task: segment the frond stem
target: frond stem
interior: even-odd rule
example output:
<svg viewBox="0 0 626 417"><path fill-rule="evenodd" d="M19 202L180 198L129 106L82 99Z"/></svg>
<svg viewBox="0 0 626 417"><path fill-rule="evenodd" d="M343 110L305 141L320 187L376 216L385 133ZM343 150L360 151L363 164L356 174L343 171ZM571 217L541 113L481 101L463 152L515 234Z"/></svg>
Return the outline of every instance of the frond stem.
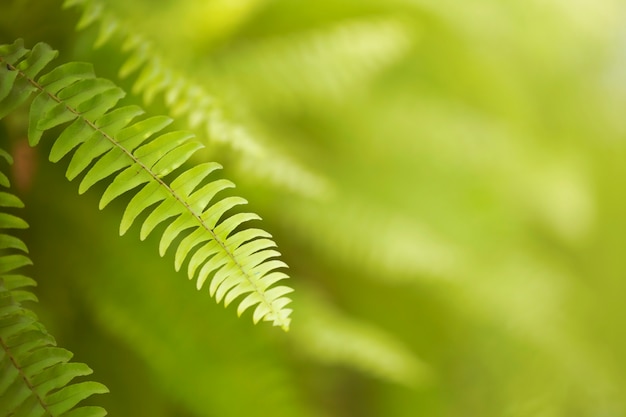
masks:
<svg viewBox="0 0 626 417"><path fill-rule="evenodd" d="M2 337L0 337L0 344L8 356L15 369L17 370L24 382L32 393L36 397L38 402L45 411L45 415L50 417L54 417L50 411L47 404L41 396L37 393L32 384L15 358L11 351L11 350Z"/></svg>

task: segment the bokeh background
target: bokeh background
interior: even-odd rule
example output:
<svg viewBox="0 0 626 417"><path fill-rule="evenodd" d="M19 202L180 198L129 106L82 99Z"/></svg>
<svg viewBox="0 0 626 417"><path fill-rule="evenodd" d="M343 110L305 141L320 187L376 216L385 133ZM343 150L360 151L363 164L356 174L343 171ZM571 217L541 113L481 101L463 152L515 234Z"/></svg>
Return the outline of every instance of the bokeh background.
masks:
<svg viewBox="0 0 626 417"><path fill-rule="evenodd" d="M103 187L80 196L64 175L67 161L54 165L46 160L50 140L32 151L25 143L27 108L0 122L0 134L17 159L12 179L27 206L24 216L32 226L25 236L35 265L30 272L38 282L36 312L61 344L94 369L94 378L108 386L112 393L93 399L114 415L169 417L311 416L626 417L626 4L618 0L481 0L470 2L443 0L321 0L313 2L282 0L70 1L65 9L60 0L2 0L0 7L0 41L5 44L21 36L31 46L42 40L61 52L57 63L76 60L93 62L98 75L112 79L130 92L124 101L143 105L150 113L174 115L177 127L194 131L207 147L196 159L222 162L223 173L264 220L259 226L272 233L290 269L294 313L291 331L285 333L266 324L252 325L249 313L239 320L232 307L225 309L173 268L171 253L158 257L158 235L140 243L137 226L121 239L117 232L125 200L99 212L96 205Z"/></svg>

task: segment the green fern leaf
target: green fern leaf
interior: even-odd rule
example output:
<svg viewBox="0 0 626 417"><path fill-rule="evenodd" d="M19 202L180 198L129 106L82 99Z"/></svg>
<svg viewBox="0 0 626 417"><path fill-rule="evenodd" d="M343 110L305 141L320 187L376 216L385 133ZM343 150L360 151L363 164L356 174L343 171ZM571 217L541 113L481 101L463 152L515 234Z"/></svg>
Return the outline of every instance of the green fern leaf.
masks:
<svg viewBox="0 0 626 417"><path fill-rule="evenodd" d="M119 29L119 24L118 20L107 16L106 17L102 17L102 21L98 35L97 39L94 43L94 47L98 48L104 45Z"/></svg>
<svg viewBox="0 0 626 417"><path fill-rule="evenodd" d="M29 77L34 77L58 54L48 46L43 44L39 44L29 52L24 50L23 41L19 40L10 45L4 45L0 51L4 65L0 69L3 80L2 84L9 83L11 89L0 102L0 118L2 118L24 103L37 88L30 83ZM5 90L7 86L1 86L0 91ZM17 71L16 75L10 74Z"/></svg>
<svg viewBox="0 0 626 417"><path fill-rule="evenodd" d="M29 252L24 242L18 238L10 235L4 234L0 234L0 249L16 249L26 253Z"/></svg>
<svg viewBox="0 0 626 417"><path fill-rule="evenodd" d="M124 93L110 81L96 77L88 64L71 63L60 66L40 77L34 78L55 53L47 46L38 46L23 54L21 42L1 49L15 60L8 67L19 73L18 77L9 77L12 88L7 97L24 82L31 87L27 92L38 91L31 105L29 129L30 144L37 144L45 132L54 127L67 124L52 146L50 160L57 161L72 152L66 175L71 180L83 173L78 193L83 193L101 180L109 183L100 201L100 209L127 191L133 193L120 221L120 234L125 234L144 211L150 211L141 226L140 238L144 239L158 224L167 223L160 240L159 251L162 257L170 246L175 246L175 268L179 270L186 259L190 258L189 279L196 278L198 290L212 276L209 292L219 303L223 300L227 305L239 297L243 298L237 309L239 315L254 306L253 321L270 321L287 331L291 310L284 307L292 300L284 296L292 289L285 286L269 287L288 276L283 273L277 274L276 270L288 266L276 258L281 254L271 249L275 245L268 234L258 229L234 232L244 223L260 218L252 213L229 214L235 207L247 204L247 200L236 196L218 197L219 192L235 186L228 180L208 178L220 166L214 163L202 164L179 173L171 183L166 178L181 168L202 145L188 132L161 132L172 122L169 118L160 116L134 121L142 112L137 106L114 108ZM0 225L23 226L18 219L0 216ZM5 63L5 55L0 55L1 62Z"/></svg>
<svg viewBox="0 0 626 417"><path fill-rule="evenodd" d="M36 284L33 280L14 271L33 263L26 255L28 249L22 241L8 234L0 233L0 347L0 416L66 416L70 415L90 417L105 416L107 411L99 407L78 407L79 402L94 394L109 392L104 385L92 381L73 383L74 378L91 374L92 370L86 364L69 362L73 355L70 351L55 346L55 341L46 331L33 312L22 305L23 302L37 300L33 293L25 288ZM18 198L7 192L0 192L0 207L19 207L24 206ZM28 226L19 217L11 215L12 221L0 224L0 229ZM11 158L3 151L1 155L11 163ZM1 213L4 217L9 214Z"/></svg>

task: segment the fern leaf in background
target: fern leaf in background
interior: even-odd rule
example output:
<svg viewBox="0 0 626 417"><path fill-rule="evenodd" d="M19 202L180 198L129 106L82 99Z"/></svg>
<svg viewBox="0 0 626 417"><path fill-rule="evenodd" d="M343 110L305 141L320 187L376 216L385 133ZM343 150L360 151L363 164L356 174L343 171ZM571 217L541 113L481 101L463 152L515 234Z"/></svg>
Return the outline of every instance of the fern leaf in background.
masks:
<svg viewBox="0 0 626 417"><path fill-rule="evenodd" d="M60 125L71 122L54 142L50 155L51 161L58 161L74 149L66 174L70 181L84 172L78 191L83 193L96 183L115 174L100 200L100 208L104 208L113 199L140 186L126 207L120 226L120 234L124 234L141 213L158 203L144 220L141 229L141 240L145 239L160 223L167 224L160 241L159 251L162 257L175 240L175 264L177 271L189 257L188 274L190 279L196 278L199 290L211 276L210 294L227 305L243 295L237 310L239 315L249 308L254 307L253 319L255 323L263 319L288 330L291 310L285 307L291 300L284 296L292 290L285 286L272 286L288 276L277 270L287 265L277 258L281 254L272 248L276 246L267 232L254 228L235 230L246 222L260 219L257 215L245 212L225 215L230 210L247 202L242 198L233 196L217 199L216 194L235 185L226 180L205 180L219 165L215 163L200 164L179 174L169 184L163 179L187 162L190 156L202 146L189 132L158 133L171 123L170 118L157 116L131 122L144 112L136 106L115 107L118 100L124 96L124 92L108 80L96 78L90 65L72 62L59 66L37 78L39 72L56 56L56 52L44 43L36 44L32 51L25 48L19 39L13 44L0 47L0 61L3 66L0 74L1 90L9 92L0 104L0 117L19 105L34 92L38 93L31 104L28 142L33 146L38 144L44 132ZM176 241L184 232L188 232L181 240Z"/></svg>
<svg viewBox="0 0 626 417"><path fill-rule="evenodd" d="M181 118L185 117L189 128L195 130L212 145L224 144L231 148L237 156L237 167L248 175L309 198L322 198L330 192L331 185L321 174L308 169L284 152L259 139L258 134L253 134L247 125L235 121L227 115L227 110L218 96L209 92L201 83L195 81L181 69L164 59L156 44L134 28L124 24L106 5L98 0L65 0L63 8L77 8L81 15L76 30L84 30L92 26L97 26L98 35L94 42L94 47L99 48L108 43L116 44L121 52L128 55L119 70L119 77L124 79L136 74L131 93L142 96L147 106L160 94L172 117Z"/></svg>
<svg viewBox="0 0 626 417"><path fill-rule="evenodd" d="M300 295L297 299L300 314L298 328L293 330L293 339L298 350L323 364L341 365L359 370L367 375L371 375L386 381L411 388L428 386L432 373L427 364L421 360L406 346L384 330L342 313L328 304L313 288L308 288L304 295Z"/></svg>
<svg viewBox="0 0 626 417"><path fill-rule="evenodd" d="M22 207L21 201L12 194L2 191L0 197L0 344L2 348L0 352L0 416L21 416L72 417L76 416L93 417L103 416L107 414L103 408L92 406L77 406L80 402L94 394L108 393L108 389L102 384L90 381L71 383L74 378L92 374L92 370L86 364L69 362L73 355L70 351L57 347L54 339L46 330L33 311L24 306L23 302L38 301L28 287L35 286L35 281L22 274L21 268L31 264L26 246L23 241L7 232L11 229L22 229L28 226L20 217L8 212L12 209ZM0 157L11 163L11 157L4 150L0 150ZM6 175L2 174L2 186L7 187Z"/></svg>

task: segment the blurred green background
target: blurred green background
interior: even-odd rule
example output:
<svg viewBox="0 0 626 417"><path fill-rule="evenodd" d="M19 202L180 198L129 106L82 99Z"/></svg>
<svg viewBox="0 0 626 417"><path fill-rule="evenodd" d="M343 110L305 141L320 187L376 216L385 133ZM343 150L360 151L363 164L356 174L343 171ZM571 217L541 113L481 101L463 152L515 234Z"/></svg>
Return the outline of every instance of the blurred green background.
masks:
<svg viewBox="0 0 626 417"><path fill-rule="evenodd" d="M294 293L292 328L288 334L266 324L252 325L249 314L238 320L233 308L224 309L173 269L171 252L159 259L156 236L141 244L136 226L123 238L116 236L124 200L98 213L97 204L102 188L78 197L75 185L64 180L65 161L53 166L46 158L49 141L32 151L24 143L27 108L0 122L0 134L17 159L13 181L26 205L27 234L40 303L34 308L60 343L95 370L94 379L106 384L112 393L92 400L106 407L111 415L164 416L350 416L603 417L626 416L626 115L626 4L617 0L480 0L473 2L421 0L321 0L314 2L275 0L110 1L93 10L91 1L64 9L60 0L2 0L0 7L0 44L22 37L31 46L42 40L60 51L59 61L93 61L97 74L114 80L129 92L126 101L142 104L153 114L173 114L178 128L193 130L208 146L197 159L222 162L224 172L263 220L260 226L274 235L289 269ZM102 27L117 29L95 49ZM75 29L85 7L94 19Z"/></svg>

